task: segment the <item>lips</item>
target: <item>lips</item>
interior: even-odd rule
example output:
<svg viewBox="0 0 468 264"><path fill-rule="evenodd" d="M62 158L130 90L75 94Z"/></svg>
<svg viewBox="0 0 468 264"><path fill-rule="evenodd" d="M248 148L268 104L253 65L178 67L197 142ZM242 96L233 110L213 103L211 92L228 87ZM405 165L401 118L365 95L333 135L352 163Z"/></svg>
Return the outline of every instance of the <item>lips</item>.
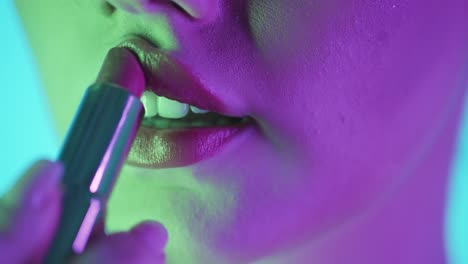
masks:
<svg viewBox="0 0 468 264"><path fill-rule="evenodd" d="M227 110L225 104L202 86L196 77L195 78L189 69L144 39L135 37L118 44L119 47L125 47L133 51L137 56L144 70L148 88L156 94L174 100L192 105L201 109L205 109L222 114L227 114Z"/></svg>
<svg viewBox="0 0 468 264"><path fill-rule="evenodd" d="M161 168L187 166L208 158L217 153L243 131L252 125L251 119L247 118L250 121L226 126L159 129L144 125L140 127L127 159L128 163L139 167L154 168ZM123 42L117 46L130 49L138 58L144 71L148 89L158 95L203 109L223 115L228 115L229 110L222 101L203 86L187 67L154 46L146 40L138 37L134 37Z"/></svg>

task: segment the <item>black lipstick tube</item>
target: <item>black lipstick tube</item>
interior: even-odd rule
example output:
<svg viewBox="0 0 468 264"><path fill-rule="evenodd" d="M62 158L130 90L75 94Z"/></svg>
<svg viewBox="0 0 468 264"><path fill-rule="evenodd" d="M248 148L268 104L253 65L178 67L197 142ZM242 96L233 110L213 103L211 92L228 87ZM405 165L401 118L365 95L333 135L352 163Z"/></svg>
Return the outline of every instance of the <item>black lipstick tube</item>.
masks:
<svg viewBox="0 0 468 264"><path fill-rule="evenodd" d="M143 74L139 68L135 70L139 65L131 53L127 50L122 48L109 52L107 60L122 63L115 60L130 60L129 64L136 63L132 70L141 76L126 77L121 75L130 73L126 70L109 62L112 73L101 70L100 76L109 79L113 78L118 81L106 80L98 77L98 82L89 87L82 101L65 141L58 159L63 163L64 171L62 182L64 192L60 220L55 234L43 263L50 264L66 263L68 258L75 254L81 254L84 250L95 224L102 220L105 211L106 203L116 179L126 158L144 114L143 106L139 98L145 84L136 84L130 78L139 78L144 80ZM126 82L130 82L133 88L120 86Z"/></svg>

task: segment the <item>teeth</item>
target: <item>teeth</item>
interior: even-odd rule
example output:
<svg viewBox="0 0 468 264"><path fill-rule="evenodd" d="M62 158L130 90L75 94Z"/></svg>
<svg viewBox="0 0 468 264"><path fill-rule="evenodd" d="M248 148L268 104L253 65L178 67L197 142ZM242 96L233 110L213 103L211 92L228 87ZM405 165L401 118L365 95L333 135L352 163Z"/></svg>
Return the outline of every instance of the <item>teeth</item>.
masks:
<svg viewBox="0 0 468 264"><path fill-rule="evenodd" d="M158 96L150 91L145 91L141 98L145 111L145 118L150 118L158 116L163 118L172 119L179 119L185 117L189 113L189 109L196 114L204 114L210 111L203 109L173 100L163 97ZM196 125L201 125L200 123Z"/></svg>
<svg viewBox="0 0 468 264"><path fill-rule="evenodd" d="M208 110L201 109L194 106L190 106L191 111L194 113L199 114L203 114L209 112Z"/></svg>
<svg viewBox="0 0 468 264"><path fill-rule="evenodd" d="M145 110L145 114L144 117L153 117L157 115L158 111L158 102L157 100L158 96L157 96L153 93L149 91L145 91L143 94L142 98L141 96L141 101L143 105Z"/></svg>
<svg viewBox="0 0 468 264"><path fill-rule="evenodd" d="M186 104L181 103L164 97L158 97L157 103L159 116L163 117L164 118L169 118L173 119L182 118L188 114L189 106Z"/></svg>

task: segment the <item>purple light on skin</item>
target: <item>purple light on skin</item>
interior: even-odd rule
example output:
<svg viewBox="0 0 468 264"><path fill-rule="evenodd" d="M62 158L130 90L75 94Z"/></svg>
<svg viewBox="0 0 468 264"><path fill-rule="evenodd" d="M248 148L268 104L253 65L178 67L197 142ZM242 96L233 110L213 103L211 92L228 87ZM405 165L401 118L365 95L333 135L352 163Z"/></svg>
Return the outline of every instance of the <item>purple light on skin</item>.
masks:
<svg viewBox="0 0 468 264"><path fill-rule="evenodd" d="M99 200L92 198L88 209L84 219L82 223L75 239L72 246L73 250L76 254L80 254L83 252L91 232L93 226L101 207Z"/></svg>
<svg viewBox="0 0 468 264"><path fill-rule="evenodd" d="M132 104L128 100L124 110L124 111L120 120L118 124L118 126L115 132L103 158L90 185L90 192L93 193L97 192L103 177L105 171L108 166L109 161L111 154L114 149L116 142L117 139L123 126L129 112Z"/></svg>

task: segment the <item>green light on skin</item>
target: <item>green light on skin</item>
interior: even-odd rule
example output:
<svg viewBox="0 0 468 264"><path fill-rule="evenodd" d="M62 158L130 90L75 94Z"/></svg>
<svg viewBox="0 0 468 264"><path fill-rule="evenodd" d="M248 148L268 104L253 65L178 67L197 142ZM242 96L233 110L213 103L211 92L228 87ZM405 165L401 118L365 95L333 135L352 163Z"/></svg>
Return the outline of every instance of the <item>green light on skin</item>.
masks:
<svg viewBox="0 0 468 264"><path fill-rule="evenodd" d="M44 86L50 108L59 137L58 142L63 139L74 116L85 90L95 79L105 56L109 49L119 44L127 38L135 35L139 35L145 38L158 41L158 46L165 50L176 50L179 45L165 16L161 15L154 15L149 19L117 11L111 14L105 12L90 1L64 1L48 0L38 1L16 0L15 3L34 55L40 75L42 84Z"/></svg>
<svg viewBox="0 0 468 264"><path fill-rule="evenodd" d="M179 49L179 45L170 25L165 15L156 16L152 18L151 27L148 27L148 22L147 18L141 17L138 19L135 28L142 29L146 29L141 32L139 31L141 30L135 31L144 37L150 40L157 40L158 48L170 51Z"/></svg>
<svg viewBox="0 0 468 264"><path fill-rule="evenodd" d="M95 78L109 49L118 44L131 35L140 35L147 39L157 39L159 48L167 50L178 50L178 44L164 16L152 16L149 23L148 17L142 18L116 11L108 17L89 1L75 1L78 5L63 1L50 0L36 1L17 0L16 4L40 71L41 80L47 94L48 102L61 142L67 131L85 91ZM201 244L194 236L205 232L208 224L214 228L208 230L220 230L235 206L233 197L235 193L223 187L197 181L190 170L182 168L159 170L145 170L124 166L107 206L106 228L109 233L128 230L144 220L154 220L162 223L168 229L169 239L166 251L168 263L191 263ZM157 143L162 147L156 150L158 156L164 159L167 148L163 144Z"/></svg>
<svg viewBox="0 0 468 264"><path fill-rule="evenodd" d="M222 230L224 225L229 222L229 218L235 207L235 191L227 189L223 186L216 186L212 183L199 181L192 174L191 170L187 168L165 169L141 169L125 165L107 205L106 228L108 233L126 231L141 222L147 220L153 220L162 223L168 231L169 239L165 251L168 263L192 263L194 258L199 259L200 252L210 252L209 250L200 248L206 241L201 242L204 237L213 237L216 232Z"/></svg>
<svg viewBox="0 0 468 264"><path fill-rule="evenodd" d="M290 34L287 33L292 29L291 21L292 20L285 16L285 10L289 8L289 2L274 0L262 0L258 1L249 2L248 14L250 27L252 34L252 36L260 50L267 49L273 44L284 46L284 44L289 42L287 38ZM270 43L272 39L275 43Z"/></svg>

